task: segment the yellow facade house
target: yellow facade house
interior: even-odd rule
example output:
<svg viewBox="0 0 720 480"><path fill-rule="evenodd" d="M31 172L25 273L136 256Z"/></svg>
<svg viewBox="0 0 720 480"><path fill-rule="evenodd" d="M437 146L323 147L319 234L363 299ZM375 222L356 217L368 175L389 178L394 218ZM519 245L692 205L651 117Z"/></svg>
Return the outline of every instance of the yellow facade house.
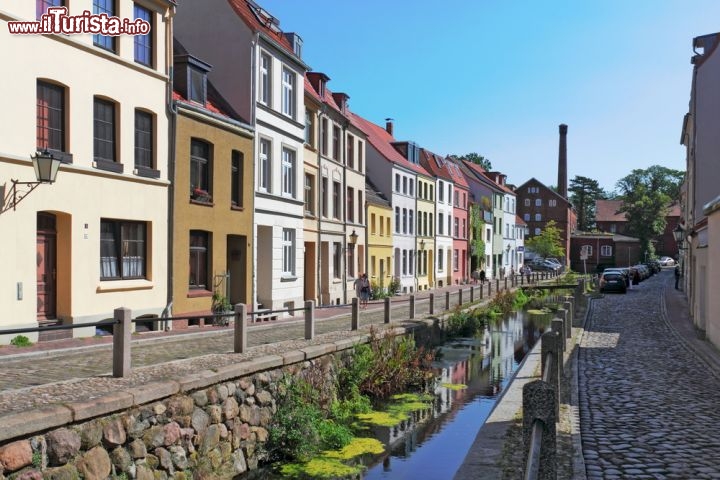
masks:
<svg viewBox="0 0 720 480"><path fill-rule="evenodd" d="M366 193L367 243L368 276L373 287L387 288L392 280L393 267L391 261L393 254L393 211L389 201L385 197L370 181L366 178Z"/></svg>
<svg viewBox="0 0 720 480"><path fill-rule="evenodd" d="M222 305L249 304L252 298L253 232L252 226L253 204L253 128L235 115L231 115L223 98L205 77L211 67L193 56L176 52L175 63L174 107L176 111L172 231L172 287L174 316L199 315L222 312ZM208 318L172 322L175 329L208 323Z"/></svg>
<svg viewBox="0 0 720 480"><path fill-rule="evenodd" d="M417 177L417 231L416 244L417 271L418 290L425 290L435 287L434 268L434 250L435 252L434 221L435 207L434 196L435 178L419 175Z"/></svg>

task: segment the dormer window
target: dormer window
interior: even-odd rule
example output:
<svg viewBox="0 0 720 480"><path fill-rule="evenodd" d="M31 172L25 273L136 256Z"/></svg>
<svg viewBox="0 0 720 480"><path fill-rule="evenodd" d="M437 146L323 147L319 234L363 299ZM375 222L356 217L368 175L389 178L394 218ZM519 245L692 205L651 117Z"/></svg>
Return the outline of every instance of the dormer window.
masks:
<svg viewBox="0 0 720 480"><path fill-rule="evenodd" d="M294 54L299 58L302 58L302 53L303 41L301 37L295 33L285 33L284 35L290 44Z"/></svg>
<svg viewBox="0 0 720 480"><path fill-rule="evenodd" d="M190 55L180 55L175 58L176 73L175 78L175 89L188 100L199 104L205 106L207 102L207 73L213 68L208 64Z"/></svg>

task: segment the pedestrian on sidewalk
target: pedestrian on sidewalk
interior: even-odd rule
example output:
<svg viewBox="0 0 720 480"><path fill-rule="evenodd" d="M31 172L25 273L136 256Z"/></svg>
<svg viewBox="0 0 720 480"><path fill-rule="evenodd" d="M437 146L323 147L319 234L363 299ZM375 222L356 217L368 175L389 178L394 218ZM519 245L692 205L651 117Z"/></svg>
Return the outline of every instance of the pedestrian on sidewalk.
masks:
<svg viewBox="0 0 720 480"><path fill-rule="evenodd" d="M680 265L678 263L675 267L674 271L675 281L675 289L679 289L679 282L681 275Z"/></svg>
<svg viewBox="0 0 720 480"><path fill-rule="evenodd" d="M486 279L486 273L484 269L481 269L479 275L481 285L484 285L484 283Z"/></svg>
<svg viewBox="0 0 720 480"><path fill-rule="evenodd" d="M370 294L370 283L366 273L362 273L360 277L355 280L354 284L357 296L360 302L360 308L367 308L367 306Z"/></svg>

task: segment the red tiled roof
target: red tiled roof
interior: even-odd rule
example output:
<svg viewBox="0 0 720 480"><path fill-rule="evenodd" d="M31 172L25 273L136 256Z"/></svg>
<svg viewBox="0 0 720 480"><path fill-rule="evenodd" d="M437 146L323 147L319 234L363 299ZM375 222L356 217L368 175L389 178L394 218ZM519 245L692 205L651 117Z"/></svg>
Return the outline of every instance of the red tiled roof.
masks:
<svg viewBox="0 0 720 480"><path fill-rule="evenodd" d="M348 116L353 124L367 135L368 142L375 148L389 161L397 165L408 169L420 174L432 177L422 166L414 164L403 157L392 145L396 140L383 128L349 111Z"/></svg>
<svg viewBox="0 0 720 480"><path fill-rule="evenodd" d="M228 0L228 2L242 20L254 31L262 32L279 44L289 52L293 57L297 58L290 43L278 26L274 29L270 27L272 18L268 12L258 5L247 0ZM262 17L266 21L261 21Z"/></svg>
<svg viewBox="0 0 720 480"><path fill-rule="evenodd" d="M486 170L479 165L469 161L465 160L461 160L465 166L474 171L478 175L482 176L492 183L495 187L501 190L506 193L517 195L514 191L506 186L498 184L489 174Z"/></svg>
<svg viewBox="0 0 720 480"><path fill-rule="evenodd" d="M324 95L325 96L321 97L314 87L306 74L305 79L305 91L310 93L313 98L318 101L326 104L342 114L343 113L340 107L336 102L332 94L332 91L325 86L324 91ZM314 73L312 72L306 72L309 73Z"/></svg>
<svg viewBox="0 0 720 480"><path fill-rule="evenodd" d="M516 219L515 221L516 225L527 225L527 224L520 216L516 215Z"/></svg>
<svg viewBox="0 0 720 480"><path fill-rule="evenodd" d="M620 200L596 200L596 207L595 220L598 222L623 222L627 221L626 214L619 212L623 202Z"/></svg>
<svg viewBox="0 0 720 480"><path fill-rule="evenodd" d="M436 177L437 177L451 181L453 180L446 167L445 161L441 158L442 166L438 165L437 158L439 156L425 149L421 149L420 154L420 161L422 166L429 172Z"/></svg>
<svg viewBox="0 0 720 480"><path fill-rule="evenodd" d="M199 104L200 103L190 101L185 98L177 91L173 91L172 99L183 103L207 110L210 112L225 116L225 117L232 118L229 114L218 108L209 98L204 106Z"/></svg>

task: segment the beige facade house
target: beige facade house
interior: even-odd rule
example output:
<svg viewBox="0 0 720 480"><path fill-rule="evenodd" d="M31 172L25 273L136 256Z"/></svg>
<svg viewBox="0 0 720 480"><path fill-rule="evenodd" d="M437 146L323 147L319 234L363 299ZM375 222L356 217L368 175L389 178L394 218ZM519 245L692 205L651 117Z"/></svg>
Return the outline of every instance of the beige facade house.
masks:
<svg viewBox="0 0 720 480"><path fill-rule="evenodd" d="M66 324L81 325L111 318L116 307L132 308L133 317L160 315L167 305L168 171L168 122L166 107L170 92L168 76L172 46L169 42L175 2L164 0L98 2L79 0L60 2L69 8L69 15L80 15L85 11L103 13L129 19L143 18L151 23L151 33L137 36L65 35L10 35L7 23L14 21L37 21L49 3L7 0L0 5L0 57L6 73L0 81L7 93L0 122L3 140L0 144L0 231L4 232L0 259L4 271L0 279L0 303L3 307L0 329ZM23 182L36 180L30 156L43 149L62 161L55 183L37 185L12 184L14 179ZM65 336L95 336L95 326L64 331ZM57 336L57 332L41 332L40 340ZM0 337L0 343L8 343L10 337ZM34 341L39 334L27 334Z"/></svg>
<svg viewBox="0 0 720 480"><path fill-rule="evenodd" d="M687 148L686 152L687 169L681 197L682 215L679 226L681 240L678 245L680 249L680 263L683 276L683 287L686 291L694 324L700 330L706 332L707 336L716 346L720 347L720 318L714 293L720 281L720 266L716 260L720 257L720 239L717 234L717 199L720 192L720 166L717 160L720 153L720 138L717 134L720 124L720 91L718 87L720 79L720 54L717 49L720 33L696 37L693 41L693 78L688 112L684 117L681 141Z"/></svg>

